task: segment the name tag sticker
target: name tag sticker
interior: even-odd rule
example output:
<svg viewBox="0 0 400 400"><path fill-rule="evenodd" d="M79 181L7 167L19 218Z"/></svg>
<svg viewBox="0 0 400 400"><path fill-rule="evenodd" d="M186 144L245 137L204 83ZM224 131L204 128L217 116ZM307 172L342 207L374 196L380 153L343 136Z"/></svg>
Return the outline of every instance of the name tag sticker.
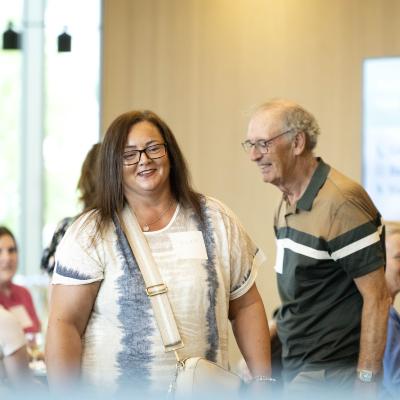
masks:
<svg viewBox="0 0 400 400"><path fill-rule="evenodd" d="M208 258L202 233L201 231L190 231L186 232L182 232L170 233L169 235L174 251L176 255L179 259L202 259L204 260Z"/></svg>

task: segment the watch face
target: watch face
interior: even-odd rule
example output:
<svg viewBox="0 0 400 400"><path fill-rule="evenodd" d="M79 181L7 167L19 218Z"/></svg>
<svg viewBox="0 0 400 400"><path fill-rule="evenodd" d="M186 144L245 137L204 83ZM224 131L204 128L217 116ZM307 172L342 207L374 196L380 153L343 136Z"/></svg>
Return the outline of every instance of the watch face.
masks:
<svg viewBox="0 0 400 400"><path fill-rule="evenodd" d="M358 377L362 382L366 382L368 383L373 381L373 375L372 371L366 370L359 370L358 373Z"/></svg>

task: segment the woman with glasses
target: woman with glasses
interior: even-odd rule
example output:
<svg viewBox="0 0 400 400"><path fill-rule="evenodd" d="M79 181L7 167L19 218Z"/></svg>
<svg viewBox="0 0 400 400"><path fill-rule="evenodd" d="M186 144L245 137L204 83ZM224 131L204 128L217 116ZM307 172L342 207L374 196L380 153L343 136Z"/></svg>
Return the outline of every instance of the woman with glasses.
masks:
<svg viewBox="0 0 400 400"><path fill-rule="evenodd" d="M46 354L49 383L54 388L70 388L72 382L78 382L98 390L117 393L123 390L144 390L154 394L165 394L174 377L176 361L174 354L165 352L140 271L122 229L118 216L127 207L135 214L168 289L168 295L185 348L177 351L181 359L192 356L202 356L228 369L228 324L231 320L236 339L251 372L258 382L266 382L270 375L269 335L263 304L254 282L258 267L263 258L262 254L247 234L235 215L224 205L218 201L195 192L191 186L187 165L175 138L167 124L151 111L133 111L120 115L109 127L104 138L100 154L98 198L96 206L73 223L67 232L57 251L47 338Z"/></svg>

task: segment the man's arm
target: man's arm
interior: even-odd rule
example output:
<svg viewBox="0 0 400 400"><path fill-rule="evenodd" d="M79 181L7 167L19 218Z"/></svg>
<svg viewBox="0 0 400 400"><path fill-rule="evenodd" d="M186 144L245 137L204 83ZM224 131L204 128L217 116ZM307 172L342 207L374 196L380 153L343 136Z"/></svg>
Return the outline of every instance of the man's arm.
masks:
<svg viewBox="0 0 400 400"><path fill-rule="evenodd" d="M268 324L263 303L255 283L250 290L245 294L237 299L230 301L229 318L231 320L233 332L240 350L248 366L252 376L262 376L271 377L271 361L270 338Z"/></svg>
<svg viewBox="0 0 400 400"><path fill-rule="evenodd" d="M391 300L386 285L384 272L384 268L382 267L361 277L353 279L363 298L363 303L361 325L360 351L357 369L362 370L372 371L373 375L379 373L381 369L383 356L386 342L387 321Z"/></svg>

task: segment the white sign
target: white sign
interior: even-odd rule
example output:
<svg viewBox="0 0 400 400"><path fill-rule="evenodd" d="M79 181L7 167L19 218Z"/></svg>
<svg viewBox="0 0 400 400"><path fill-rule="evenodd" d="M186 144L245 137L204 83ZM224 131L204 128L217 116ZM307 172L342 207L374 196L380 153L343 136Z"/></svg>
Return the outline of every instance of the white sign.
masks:
<svg viewBox="0 0 400 400"><path fill-rule="evenodd" d="M385 58L367 59L364 63L364 90L363 113L363 184L385 220L400 220L400 58L396 57Z"/></svg>

